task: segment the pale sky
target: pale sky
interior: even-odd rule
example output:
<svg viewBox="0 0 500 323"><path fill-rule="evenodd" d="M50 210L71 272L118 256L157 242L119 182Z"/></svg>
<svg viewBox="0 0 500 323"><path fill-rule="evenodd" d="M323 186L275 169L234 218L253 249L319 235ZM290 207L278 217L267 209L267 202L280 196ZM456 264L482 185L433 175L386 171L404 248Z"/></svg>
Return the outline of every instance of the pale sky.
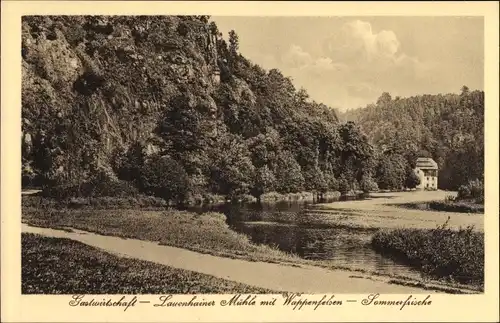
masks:
<svg viewBox="0 0 500 323"><path fill-rule="evenodd" d="M286 76L290 76L297 88L304 87L312 99L343 110L360 107L373 102L384 92L388 92L393 96L409 96L421 94L458 93L464 84L472 90L483 90L484 58L484 33L482 17L217 17L211 16L227 39L228 30L234 29L240 38L240 51L245 57L267 69L278 68Z"/></svg>

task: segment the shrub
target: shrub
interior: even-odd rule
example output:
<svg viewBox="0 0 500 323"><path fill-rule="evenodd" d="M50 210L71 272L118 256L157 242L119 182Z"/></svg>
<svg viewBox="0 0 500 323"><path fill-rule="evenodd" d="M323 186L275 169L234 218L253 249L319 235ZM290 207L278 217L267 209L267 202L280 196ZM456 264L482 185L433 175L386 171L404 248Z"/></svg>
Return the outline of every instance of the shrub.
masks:
<svg viewBox="0 0 500 323"><path fill-rule="evenodd" d="M45 197L55 198L57 200L64 200L79 197L87 197L92 196L92 183L85 182L78 184L67 184L65 183L61 184L57 184L44 188L41 195Z"/></svg>
<svg viewBox="0 0 500 323"><path fill-rule="evenodd" d="M325 180L327 184L328 188L328 190L333 191L338 191L339 189L339 183L337 179L335 178L334 174L330 173L325 173Z"/></svg>
<svg viewBox="0 0 500 323"><path fill-rule="evenodd" d="M471 197L475 199L485 198L484 197L484 185L483 181L477 180L473 181L468 184L471 186Z"/></svg>
<svg viewBox="0 0 500 323"><path fill-rule="evenodd" d="M34 173L34 171L30 168L32 167L27 167L23 164L21 176L22 180L22 188L29 188L34 187L41 186L40 176Z"/></svg>
<svg viewBox="0 0 500 323"><path fill-rule="evenodd" d="M173 201L177 203L182 203L186 198L189 191L189 179L185 170L181 164L168 156L153 155L144 165L141 170L140 181L140 186L143 191L149 195L160 197L168 201Z"/></svg>
<svg viewBox="0 0 500 323"><path fill-rule="evenodd" d="M136 183L139 181L140 175L140 171L144 164L145 159L145 155L144 150L141 144L136 142L129 147L127 151L116 151L113 160L113 167L119 179Z"/></svg>
<svg viewBox="0 0 500 323"><path fill-rule="evenodd" d="M55 199L50 199L35 195L30 195L26 196L22 196L22 207L25 208L32 208L41 209L52 208L56 206L57 202Z"/></svg>
<svg viewBox="0 0 500 323"><path fill-rule="evenodd" d="M469 186L467 185L463 185L459 187L458 192L458 196L456 196L460 199L470 198L471 194L471 191Z"/></svg>
<svg viewBox="0 0 500 323"><path fill-rule="evenodd" d="M168 205L167 201L164 200L160 198L152 196L142 196L137 199L140 206L145 207L165 207Z"/></svg>
<svg viewBox="0 0 500 323"><path fill-rule="evenodd" d="M351 185L349 185L349 183L346 178L341 177L338 182L339 191L343 194L347 194L350 190L351 192Z"/></svg>
<svg viewBox="0 0 500 323"><path fill-rule="evenodd" d="M137 188L130 183L125 181L117 180L107 180L101 181L93 182L93 189L92 196L117 197L122 197L137 196L138 192Z"/></svg>
<svg viewBox="0 0 500 323"><path fill-rule="evenodd" d="M261 200L264 201L276 201L282 199L283 199L283 195L277 192L273 192L275 191L271 192L265 193L261 196Z"/></svg>
<svg viewBox="0 0 500 323"><path fill-rule="evenodd" d="M226 197L223 195L211 193L206 193L204 194L203 195L203 201L204 203L213 204L218 203L222 203L226 201Z"/></svg>
<svg viewBox="0 0 500 323"><path fill-rule="evenodd" d="M97 197L119 197L136 196L138 193L138 189L128 182L117 180L115 180L97 178L90 181L84 182L80 184L58 184L45 188L42 192L42 196L47 197L54 198L57 200L64 200L74 198Z"/></svg>
<svg viewBox="0 0 500 323"><path fill-rule="evenodd" d="M363 176L360 182L360 189L364 192L366 193L376 191L378 190L378 186L374 179L370 176Z"/></svg>
<svg viewBox="0 0 500 323"><path fill-rule="evenodd" d="M89 204L89 200L85 198L77 197L73 197L72 199L71 197L68 203L68 206L74 208L79 208L85 206Z"/></svg>
<svg viewBox="0 0 500 323"><path fill-rule="evenodd" d="M445 202L449 203L454 202L456 198L452 195L446 195L445 198Z"/></svg>
<svg viewBox="0 0 500 323"><path fill-rule="evenodd" d="M27 209L47 210L54 209L85 209L89 208L96 209L135 209L150 208L155 209L168 207L168 203L161 198L150 196L124 197L111 197L107 196L99 197L72 197L67 199L61 200L39 196L22 196L22 208Z"/></svg>
<svg viewBox="0 0 500 323"><path fill-rule="evenodd" d="M377 251L406 259L410 264L419 268L426 274L437 278L450 279L463 283L484 284L484 233L473 231L473 226L465 229L453 230L447 227L446 223L435 229L428 230L418 229L400 229L389 231L379 231L372 237L372 245Z"/></svg>
<svg viewBox="0 0 500 323"><path fill-rule="evenodd" d="M405 185L406 187L412 189L417 187L420 183L420 179L414 171L410 169L411 170L407 171L407 176L405 181Z"/></svg>
<svg viewBox="0 0 500 323"><path fill-rule="evenodd" d="M341 195L342 194L338 191L329 191L324 194L325 199L326 198L330 198L332 199L339 198Z"/></svg>
<svg viewBox="0 0 500 323"><path fill-rule="evenodd" d="M436 201L432 201L428 203L429 208L434 210L441 211L453 212L466 213L483 213L485 208L481 205L473 204L466 202L446 202Z"/></svg>
<svg viewBox="0 0 500 323"><path fill-rule="evenodd" d="M476 179L477 180L470 181L465 185L460 186L458 190L458 194L457 198L462 200L471 199L484 202L484 183L482 180Z"/></svg>

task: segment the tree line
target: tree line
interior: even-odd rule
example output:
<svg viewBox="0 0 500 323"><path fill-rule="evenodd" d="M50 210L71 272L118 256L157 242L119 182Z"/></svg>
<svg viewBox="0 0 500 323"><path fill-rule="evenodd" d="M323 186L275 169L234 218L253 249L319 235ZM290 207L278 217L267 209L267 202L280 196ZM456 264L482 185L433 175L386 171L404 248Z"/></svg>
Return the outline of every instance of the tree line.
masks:
<svg viewBox="0 0 500 323"><path fill-rule="evenodd" d="M393 100L384 94L377 104L349 115L353 121L341 122L336 112L328 106L311 100L304 89L297 89L290 78L285 76L277 69L265 70L239 53L239 37L235 31L230 31L227 43L208 16L176 17L179 27L173 28L173 17L150 17L146 18L116 17L112 33L122 28L135 28L135 53L124 59L121 52L113 53L107 39L99 36L103 29L91 28L79 29L72 20L59 21L59 26L69 40L74 33L80 38L71 46L75 51L80 41L94 50L80 55L90 61L87 76L81 83L87 90L54 90L66 99L66 113L60 118L62 100L48 104L27 91L23 96L23 131L31 134L31 142L23 141L23 180L26 185L34 183L50 190L58 187L77 196L93 194L111 195L126 191L124 186L180 204L212 193L233 199L249 194L257 198L270 191L280 193L341 191L412 188L419 183L412 169L421 148L426 148L441 165L454 165L471 153L466 143L476 138L464 137L453 142L464 150L448 149L444 155L434 137L426 132L415 139L411 127L416 119L423 128L432 119L435 133L445 131L435 115L449 115L447 127L453 132L468 133L475 127L464 123L462 116L477 118L468 109L478 109L478 92L462 94L458 99L454 96L428 96ZM207 56L204 29L217 38L217 58L221 81L211 86L208 74L200 74L209 63L200 61ZM153 56L167 52L166 45L184 44L175 51L185 65L185 75L193 74L192 81L178 82L179 72L172 73L171 66L153 61ZM126 68L145 72L144 79L127 77ZM389 116L392 121L384 128L377 128L377 120ZM81 189L111 183L115 189ZM164 33L148 33L136 26L145 25ZM78 16L81 25L103 25ZM453 175L457 183L461 181L461 173L454 169ZM404 112L418 106L420 112L408 115ZM191 26L192 20L206 27L202 30ZM35 65L40 61L31 62L26 55L25 62ZM434 113L431 118L426 111L432 107ZM453 164L448 157L453 155L457 162ZM45 92L54 91L53 83Z"/></svg>
<svg viewBox="0 0 500 323"><path fill-rule="evenodd" d="M467 86L463 86L460 94L421 95L407 98L393 97L388 93L383 93L376 103L362 109L349 111L344 114L343 118L354 121L369 135L370 142L384 151L390 151L394 159L414 156L423 157L431 157L437 162L439 169L439 188L444 189L456 190L461 186L475 180L484 181L484 91L470 91ZM396 169L401 167L396 164L387 163L388 173L396 173Z"/></svg>

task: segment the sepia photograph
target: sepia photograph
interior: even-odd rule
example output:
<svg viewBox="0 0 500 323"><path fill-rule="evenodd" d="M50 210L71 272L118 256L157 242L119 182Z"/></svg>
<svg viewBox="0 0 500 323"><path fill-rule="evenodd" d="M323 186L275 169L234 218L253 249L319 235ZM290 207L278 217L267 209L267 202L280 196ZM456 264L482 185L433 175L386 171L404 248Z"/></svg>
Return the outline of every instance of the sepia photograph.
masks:
<svg viewBox="0 0 500 323"><path fill-rule="evenodd" d="M270 294L295 293L478 294L484 293L485 261L484 198L484 17L336 16L325 17L141 15L27 15L22 17L22 112L22 231L21 236L22 294Z"/></svg>

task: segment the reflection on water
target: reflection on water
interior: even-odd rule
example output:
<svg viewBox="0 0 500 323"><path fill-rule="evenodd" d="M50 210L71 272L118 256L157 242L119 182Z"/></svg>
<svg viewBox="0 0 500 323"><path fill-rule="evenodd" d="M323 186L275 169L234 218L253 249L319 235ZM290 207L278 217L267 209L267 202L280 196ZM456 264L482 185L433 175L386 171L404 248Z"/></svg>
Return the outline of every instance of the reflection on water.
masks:
<svg viewBox="0 0 500 323"><path fill-rule="evenodd" d="M333 265L382 273L416 277L421 276L418 272L401 263L381 255L373 250L370 245L372 231L344 228L333 228L326 225L318 218L318 213L314 211L314 203L308 203L292 201L285 201L276 203L261 203L213 205L201 208L190 208L190 210L199 212L214 211L224 213L227 218L227 222L233 230L248 235L254 243L277 246L280 250L293 253L305 259L327 261ZM330 210L334 214L338 211Z"/></svg>

